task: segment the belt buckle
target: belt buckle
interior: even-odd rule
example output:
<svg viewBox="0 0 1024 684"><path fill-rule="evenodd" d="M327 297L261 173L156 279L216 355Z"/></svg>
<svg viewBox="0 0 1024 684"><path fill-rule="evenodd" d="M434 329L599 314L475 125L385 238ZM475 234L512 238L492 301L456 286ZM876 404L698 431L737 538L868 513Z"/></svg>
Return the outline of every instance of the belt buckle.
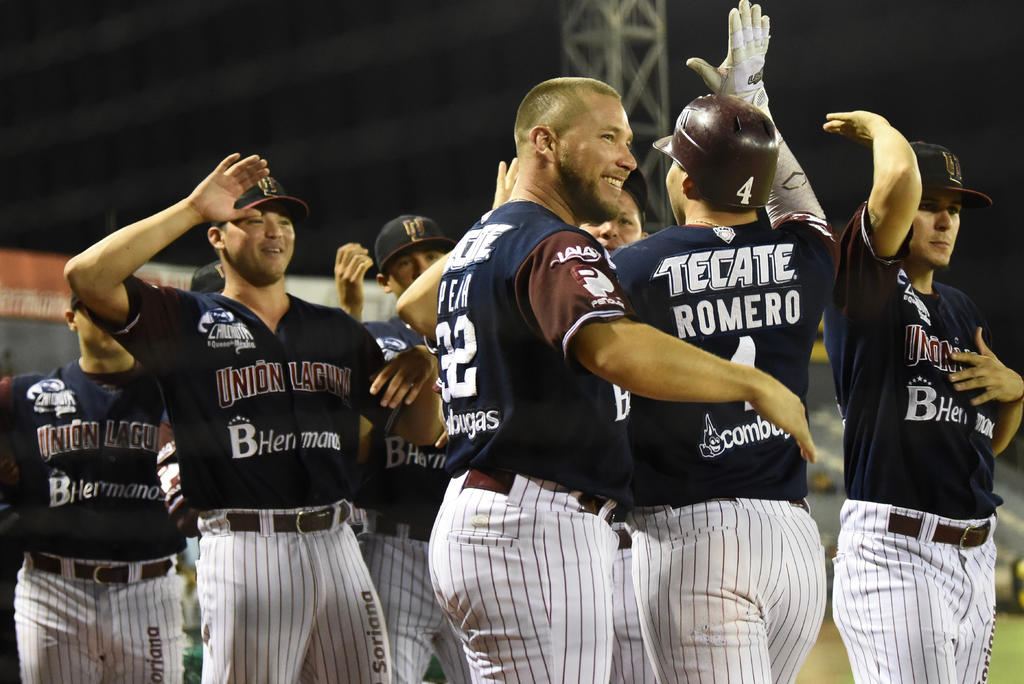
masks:
<svg viewBox="0 0 1024 684"><path fill-rule="evenodd" d="M326 511L322 510L312 511L302 511L297 514L296 519L296 531L301 534L305 534L313 532L318 530L307 530L303 529L303 520L306 515L314 519L325 514L326 513L333 514L333 508Z"/></svg>
<svg viewBox="0 0 1024 684"><path fill-rule="evenodd" d="M959 540L959 548L962 550L966 549L965 543L970 532L974 530L986 532L986 538L987 540L987 529L986 525L974 526L973 525L965 528ZM979 547L985 540L984 538L978 545Z"/></svg>
<svg viewBox="0 0 1024 684"><path fill-rule="evenodd" d="M96 565L93 570L92 577L93 581L99 584L104 585L110 584L112 582L103 581L99 576L100 571L107 569L111 569L111 566L105 565Z"/></svg>

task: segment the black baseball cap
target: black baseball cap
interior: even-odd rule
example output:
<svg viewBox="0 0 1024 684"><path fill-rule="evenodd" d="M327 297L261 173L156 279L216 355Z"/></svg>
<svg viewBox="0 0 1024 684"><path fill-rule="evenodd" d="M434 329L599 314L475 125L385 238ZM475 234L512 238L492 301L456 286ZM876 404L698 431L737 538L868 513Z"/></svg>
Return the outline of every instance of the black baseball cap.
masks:
<svg viewBox="0 0 1024 684"><path fill-rule="evenodd" d="M189 289L194 292L217 293L223 291L225 284L225 278L223 272L223 268L219 259L197 268L193 273L191 280Z"/></svg>
<svg viewBox="0 0 1024 684"><path fill-rule="evenodd" d="M293 222L297 223L303 220L308 216L309 210L308 205L302 200L288 194L280 183L272 177L268 176L262 179L242 194L234 204L235 209L248 209L270 201L278 201L286 206ZM223 225L223 222L219 222L215 225Z"/></svg>
<svg viewBox="0 0 1024 684"><path fill-rule="evenodd" d="M455 240L445 236L436 222L428 217L411 214L403 214L387 222L380 231L375 242L375 256L378 270L384 274L388 262L400 252L413 245L436 249L447 252L456 244Z"/></svg>
<svg viewBox="0 0 1024 684"><path fill-rule="evenodd" d="M917 141L910 143L916 155L922 181L923 188L938 188L962 192L962 206L972 208L988 207L992 205L992 198L982 193L964 187L959 159L947 148L937 144Z"/></svg>
<svg viewBox="0 0 1024 684"><path fill-rule="evenodd" d="M638 166L628 176L623 185L623 190L631 196L639 208L642 224L646 221L648 194L648 189L646 179Z"/></svg>

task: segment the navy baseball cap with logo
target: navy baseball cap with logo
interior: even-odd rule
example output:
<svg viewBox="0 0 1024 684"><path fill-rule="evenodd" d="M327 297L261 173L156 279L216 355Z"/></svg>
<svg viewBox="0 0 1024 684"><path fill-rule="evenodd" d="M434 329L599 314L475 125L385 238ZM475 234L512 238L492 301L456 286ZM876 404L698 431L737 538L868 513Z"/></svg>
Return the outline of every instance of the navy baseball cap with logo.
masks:
<svg viewBox="0 0 1024 684"><path fill-rule="evenodd" d="M410 214L403 214L389 221L382 227L375 242L375 256L378 270L383 274L389 261L410 246L432 248L447 252L455 245L456 241L444 235L437 223L428 217Z"/></svg>
<svg viewBox="0 0 1024 684"><path fill-rule="evenodd" d="M978 191L965 188L963 184L961 168L959 160L949 149L937 144L917 141L910 143L917 158L923 187L944 189L962 192L962 206L972 208L990 207L993 203L990 197Z"/></svg>
<svg viewBox="0 0 1024 684"><path fill-rule="evenodd" d="M277 201L286 206L293 222L298 223L307 217L309 212L308 205L302 200L288 194L278 181L271 176L263 178L241 195L235 203L235 209L248 209L270 201ZM215 225L223 225L223 222L219 222Z"/></svg>
<svg viewBox="0 0 1024 684"><path fill-rule="evenodd" d="M224 289L225 283L225 279L222 266L219 259L198 268L193 272L189 289L194 292L211 293L219 293Z"/></svg>

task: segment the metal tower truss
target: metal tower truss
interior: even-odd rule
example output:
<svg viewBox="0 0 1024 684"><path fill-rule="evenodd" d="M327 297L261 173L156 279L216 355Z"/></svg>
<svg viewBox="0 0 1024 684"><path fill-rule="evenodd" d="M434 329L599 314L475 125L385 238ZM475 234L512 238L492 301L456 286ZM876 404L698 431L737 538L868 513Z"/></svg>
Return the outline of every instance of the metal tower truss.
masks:
<svg viewBox="0 0 1024 684"><path fill-rule="evenodd" d="M662 179L667 168L663 155L652 149L651 143L670 132L666 22L665 0L561 0L563 56L562 65L563 74L596 78L608 83L622 94L623 104L634 133L634 154L649 183L648 233L673 222Z"/></svg>

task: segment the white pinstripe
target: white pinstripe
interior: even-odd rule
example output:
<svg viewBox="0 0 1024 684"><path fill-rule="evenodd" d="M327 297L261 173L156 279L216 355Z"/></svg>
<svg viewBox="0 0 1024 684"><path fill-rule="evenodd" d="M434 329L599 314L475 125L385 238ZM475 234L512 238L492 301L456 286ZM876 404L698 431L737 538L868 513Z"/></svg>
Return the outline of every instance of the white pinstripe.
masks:
<svg viewBox="0 0 1024 684"><path fill-rule="evenodd" d="M984 520L959 521L878 503L849 500L843 504L837 554L834 561L833 616L845 644L856 682L894 681L939 684L986 682L995 618L994 569L997 549L991 535L982 546L963 550L954 546L886 532L890 511L923 519L919 538L930 539L936 524L981 525ZM994 530L996 517L987 518Z"/></svg>
<svg viewBox="0 0 1024 684"><path fill-rule="evenodd" d="M428 543L397 536L368 533L358 537L371 576L379 594L385 617L394 666L393 677L395 684L420 684L429 666L432 652L436 654L449 684L467 684L470 680L469 668L458 636L442 612L435 598L429 575Z"/></svg>
<svg viewBox="0 0 1024 684"><path fill-rule="evenodd" d="M182 608L182 579L172 570L167 576L128 583L100 584L88 579L66 578L58 574L36 570L27 561L18 573L14 604L21 681L27 684L51 684L55 682L85 684L114 681L133 682L182 682L185 641Z"/></svg>
<svg viewBox="0 0 1024 684"><path fill-rule="evenodd" d="M557 491L554 484L518 476L508 496L478 489L461 489L463 477L452 481L435 523L430 546L430 572L437 598L463 640L474 682L603 682L609 679L612 638L611 600L611 571L617 540L604 516L581 512L577 501L569 492Z"/></svg>
<svg viewBox="0 0 1024 684"><path fill-rule="evenodd" d="M641 630L640 616L633 584L632 569L632 549L627 548L616 551L613 567L613 611L614 641L612 655L610 684L654 684L656 680L653 669L645 651ZM612 529L625 528L623 523L614 523Z"/></svg>
<svg viewBox="0 0 1024 684"><path fill-rule="evenodd" d="M323 531L304 534L296 533L229 532L222 511L200 519L200 555L196 565L204 647L203 682L207 684L233 682L276 684L290 682L391 682L391 661L382 609L351 527L343 523ZM267 520L275 511L259 511Z"/></svg>
<svg viewBox="0 0 1024 684"><path fill-rule="evenodd" d="M635 590L638 597L644 639L660 682L792 682L816 640L823 619L826 596L824 554L816 523L805 510L783 501L740 499L736 501L710 501L679 508L664 506L635 509L626 519L634 529L632 550Z"/></svg>

